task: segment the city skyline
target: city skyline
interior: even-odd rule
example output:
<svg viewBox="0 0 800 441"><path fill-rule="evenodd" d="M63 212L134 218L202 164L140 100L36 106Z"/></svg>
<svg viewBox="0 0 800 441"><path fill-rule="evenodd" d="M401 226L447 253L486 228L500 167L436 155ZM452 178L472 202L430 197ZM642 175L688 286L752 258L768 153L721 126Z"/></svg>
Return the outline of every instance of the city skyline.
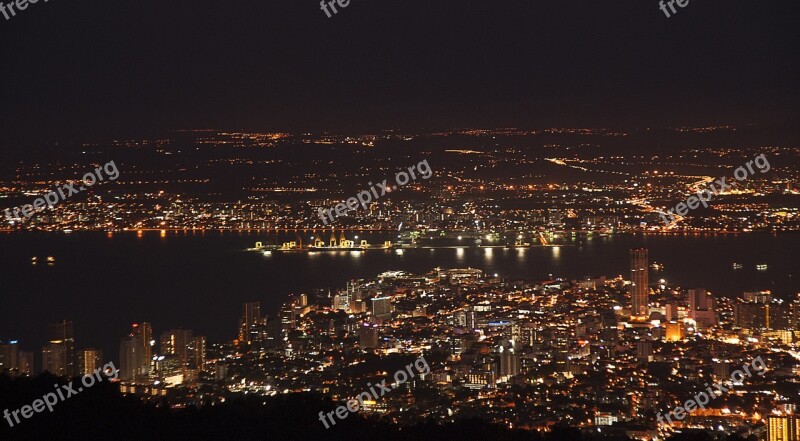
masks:
<svg viewBox="0 0 800 441"><path fill-rule="evenodd" d="M123 393L134 394L146 400L146 396L178 398L174 391L199 386L209 374L230 392L258 392L265 384L276 386L282 368L277 366L276 377L268 376L239 389L237 375L253 375L242 361L249 358L279 357L292 364L300 358L316 359L319 350L335 342L342 331L361 353L393 353L391 339L382 336L400 331L391 324L396 320L440 317L450 326L487 332L486 337L496 342L497 364L482 362L463 376L465 390L493 391L534 369L528 360L540 340L554 351L551 363L559 370L581 376L576 367L591 368L574 351L587 344L581 332L597 333L593 346L612 359L623 356L619 344L629 338L633 344L632 356L639 362L656 366L663 357L658 354L676 344L703 345L703 339L724 341L733 348L736 333L745 330L766 339L755 346L768 344L768 338L784 338L799 321L800 294L790 303L775 299L770 291L746 292L739 299L715 297L702 288L678 289L655 285L653 301L647 301L643 313L650 321L642 322L642 313L633 306L637 300L633 288L639 266L647 267L647 249L631 249L631 281L601 277L562 282L514 280L485 274L477 269L438 269L421 276L397 271L383 273L373 280L353 280L333 294L319 291L311 298L306 294L293 296L278 310L262 317L260 302L242 303L240 326L231 329L232 341L206 343L204 337L192 337L191 330L168 330L161 333L160 344L150 363L137 354L144 348L154 348L155 340L146 345L143 337L153 334L151 323L134 324L129 338L121 342L119 376ZM640 430L657 437L676 424L704 421L722 416L714 403L703 400L703 412L694 412L690 420L677 412L666 420L659 418L660 426L645 430L612 423L630 418L616 411L597 413L596 426L614 433L627 430L628 436ZM557 323L535 319L508 319L506 313L492 308L493 299L517 297L515 302L538 304L553 319L562 315L557 311L570 307L583 319L577 321L579 333L571 336ZM769 415L767 427L771 440L790 432L794 420L790 416ZM72 322L65 321L49 325L52 346L65 345L65 340L72 340ZM713 362L713 379L731 376L733 361ZM444 360L432 365L418 380L427 382L441 374ZM79 350L92 355L83 371L89 374L101 365L94 349ZM392 407L377 407L372 398L360 405L371 412L393 412ZM778 359L760 360L762 372L779 370ZM6 364L13 345L4 345L0 365ZM250 341L239 340L245 322L249 324ZM622 339L611 353L602 349L614 339ZM518 413L516 424L538 426ZM742 420L758 418L759 411L751 410ZM469 345L452 347L456 354L469 349ZM337 311L345 312L326 322L325 316ZM310 332L309 326L323 326L327 331ZM436 304L455 306L451 311L438 309ZM302 378L300 384L317 381L311 376ZM721 384L715 399L728 389ZM214 368L205 367L207 353ZM424 343L412 340L408 349ZM59 362L66 370L66 357L62 357ZM459 308L457 299L470 304ZM134 375L131 366L141 366ZM634 407L632 418L640 417ZM519 312L529 314L523 306Z"/></svg>
<svg viewBox="0 0 800 441"><path fill-rule="evenodd" d="M3 72L0 90L0 408L0 440L300 440L693 441L800 441L800 60L800 5L797 1L675 0L455 2L333 0L194 2L70 0L0 0Z"/></svg>

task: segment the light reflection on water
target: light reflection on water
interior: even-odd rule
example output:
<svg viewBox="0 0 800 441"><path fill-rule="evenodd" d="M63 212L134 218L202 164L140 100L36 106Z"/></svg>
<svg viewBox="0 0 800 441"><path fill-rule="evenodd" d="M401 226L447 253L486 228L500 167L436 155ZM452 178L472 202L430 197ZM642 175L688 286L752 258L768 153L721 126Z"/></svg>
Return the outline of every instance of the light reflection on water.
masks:
<svg viewBox="0 0 800 441"><path fill-rule="evenodd" d="M223 234L202 231L183 233L168 231L165 239L159 230L142 232L47 234L0 234L0 262L5 293L0 311L0 336L11 336L27 342L28 351L46 340L46 323L66 318L74 320L86 346L97 345L112 353L118 352L119 339L129 331L130 323L148 320L160 329L183 326L220 342L234 333L243 302L262 301L262 311L275 311L289 293L310 292L318 288L342 289L353 278L372 278L384 271L399 270L422 275L435 268L471 267L513 278L542 279L550 275L572 279L589 275L628 276L629 248L647 247L651 262L663 263L664 269L650 274L652 282L662 278L686 288L705 288L719 295L737 295L744 291L769 289L781 296L795 295L800 289L800 234L771 235L767 234L702 236L647 236L619 235L576 241L573 246L517 248L451 248L329 253L285 252L274 251L269 255L242 251L269 237L265 234ZM32 256L54 256L57 263L52 266L31 264ZM383 237L358 233L371 243L382 243ZM767 271L756 271L756 264L768 263ZM732 270L733 261L743 265L742 269ZM86 305L114 305L87 309Z"/></svg>

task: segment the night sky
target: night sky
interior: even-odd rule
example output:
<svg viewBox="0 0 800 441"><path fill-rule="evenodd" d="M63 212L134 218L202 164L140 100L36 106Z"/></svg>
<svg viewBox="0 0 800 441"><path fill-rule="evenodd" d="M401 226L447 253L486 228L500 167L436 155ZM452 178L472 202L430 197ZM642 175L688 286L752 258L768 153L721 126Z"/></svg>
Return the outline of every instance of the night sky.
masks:
<svg viewBox="0 0 800 441"><path fill-rule="evenodd" d="M733 123L765 124L799 120L800 64L798 60L800 4L795 0L693 0L670 19L662 13L656 0L575 1L561 0L460 1L442 0L356 0L329 19L316 0L167 0L40 0L8 21L0 15L0 80L0 140L58 139L62 137L128 136L181 128L340 131L400 128L599 126L633 127Z"/></svg>

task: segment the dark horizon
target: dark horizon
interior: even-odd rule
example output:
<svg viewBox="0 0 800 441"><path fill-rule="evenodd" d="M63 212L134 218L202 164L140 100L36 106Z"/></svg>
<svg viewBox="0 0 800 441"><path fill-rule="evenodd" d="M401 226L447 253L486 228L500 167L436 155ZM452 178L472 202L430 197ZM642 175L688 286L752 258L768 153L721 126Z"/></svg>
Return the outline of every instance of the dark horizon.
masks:
<svg viewBox="0 0 800 441"><path fill-rule="evenodd" d="M317 1L287 3L246 1L228 7L204 0L192 3L116 2L112 8L98 0L38 2L8 21L0 16L5 87L0 88L0 140L15 144L27 140L52 140L150 133L178 128L237 128L264 131L371 131L388 128L507 127L654 127L746 124L767 125L798 120L800 64L797 60L800 5L786 0L758 6L744 1L693 2L668 19L658 8L658 3L627 0L610 5L595 3L574 5L512 2L468 4L459 2L353 2L333 18L326 18Z"/></svg>

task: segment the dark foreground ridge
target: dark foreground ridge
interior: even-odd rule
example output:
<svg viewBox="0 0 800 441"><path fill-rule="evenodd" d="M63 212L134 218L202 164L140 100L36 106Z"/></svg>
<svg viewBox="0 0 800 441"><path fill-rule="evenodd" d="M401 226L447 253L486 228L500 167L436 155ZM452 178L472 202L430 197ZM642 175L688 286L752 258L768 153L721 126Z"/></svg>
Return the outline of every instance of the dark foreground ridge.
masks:
<svg viewBox="0 0 800 441"><path fill-rule="evenodd" d="M591 435L574 428L556 427L549 433L510 429L474 418L443 425L431 422L404 427L385 421L360 415L349 417L326 430L318 419L319 410L333 409L334 403L329 399L312 393L301 393L271 397L254 396L233 398L224 403L183 409L171 409L166 400L158 405L147 404L135 397L121 394L116 384L103 382L66 400L51 412L36 413L12 428L5 419L0 419L0 440L105 440L112 439L135 440L345 440L440 440L444 441L465 440L520 441L626 440L625 435ZM51 391L54 384L66 384L67 380L47 373L36 377L14 379L0 374L0 412L16 410ZM675 440L707 440L744 441L739 437L717 438L702 433L671 438Z"/></svg>

